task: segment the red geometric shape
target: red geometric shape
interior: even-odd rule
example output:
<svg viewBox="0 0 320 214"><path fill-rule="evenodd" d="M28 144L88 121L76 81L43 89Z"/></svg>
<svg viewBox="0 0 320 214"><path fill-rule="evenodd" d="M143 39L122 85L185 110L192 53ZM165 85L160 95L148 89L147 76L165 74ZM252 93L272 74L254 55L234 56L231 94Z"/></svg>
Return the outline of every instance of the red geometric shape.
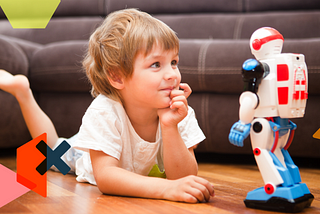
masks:
<svg viewBox="0 0 320 214"><path fill-rule="evenodd" d="M45 143L47 138L46 132L38 137L34 139L23 145L17 149L17 173L20 176L17 176L18 182L28 187L28 186L33 187L32 183L36 185L32 190L37 193L45 197L47 196L47 173L41 175L36 169L39 164L46 158L36 147L36 146L42 139Z"/></svg>
<svg viewBox="0 0 320 214"><path fill-rule="evenodd" d="M266 193L269 194L273 194L275 190L275 189L274 185L273 185L269 183L270 184L266 184L264 188Z"/></svg>
<svg viewBox="0 0 320 214"><path fill-rule="evenodd" d="M254 50L259 50L260 49L262 45L260 40L259 39L255 39L254 41L253 39L252 46Z"/></svg>
<svg viewBox="0 0 320 214"><path fill-rule="evenodd" d="M289 70L287 64L278 64L277 67L277 81L288 81L289 79Z"/></svg>
<svg viewBox="0 0 320 214"><path fill-rule="evenodd" d="M301 91L301 100L308 99L308 93L304 91Z"/></svg>
<svg viewBox="0 0 320 214"><path fill-rule="evenodd" d="M253 151L253 152L255 156L259 156L261 154L261 150L259 148L255 148Z"/></svg>
<svg viewBox="0 0 320 214"><path fill-rule="evenodd" d="M17 181L16 177L16 173L11 170L0 164L0 207L1 207L14 200L29 191L31 190L18 182Z"/></svg>
<svg viewBox="0 0 320 214"><path fill-rule="evenodd" d="M284 105L288 104L288 96L289 88L287 87L278 87L278 101L279 105Z"/></svg>
<svg viewBox="0 0 320 214"><path fill-rule="evenodd" d="M31 190L35 188L37 185L29 180L25 178L19 174L17 174L17 180L16 178L17 182L20 182L18 183L22 184L26 187Z"/></svg>
<svg viewBox="0 0 320 214"><path fill-rule="evenodd" d="M300 95L300 91L295 91L297 92L293 93L293 100L299 100Z"/></svg>
<svg viewBox="0 0 320 214"><path fill-rule="evenodd" d="M254 49L255 50L259 50L263 44L267 43L273 40L279 39L284 40L283 36L277 31L273 29L269 28L268 30L272 35L262 38L258 39L256 39L252 42L252 46Z"/></svg>

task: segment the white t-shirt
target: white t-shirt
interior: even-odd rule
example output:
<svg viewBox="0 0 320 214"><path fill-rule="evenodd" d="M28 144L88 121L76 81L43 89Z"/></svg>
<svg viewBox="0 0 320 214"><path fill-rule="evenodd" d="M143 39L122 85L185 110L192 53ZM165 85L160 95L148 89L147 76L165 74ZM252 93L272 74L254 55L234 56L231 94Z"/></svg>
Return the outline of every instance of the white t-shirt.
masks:
<svg viewBox="0 0 320 214"><path fill-rule="evenodd" d="M160 125L159 124L156 136L156 141L151 143L144 140L136 133L121 103L115 101L103 95L98 95L91 104L83 117L81 126L74 145L75 148L85 151L83 155L76 161L76 169L77 181L82 182L88 182L92 184L96 184L93 174L91 162L89 153L89 149L101 151L119 160L119 166L124 169L143 175L148 175L153 166L157 163L161 171L163 170L162 153L162 141ZM188 114L178 125L179 132L187 148L189 148L203 141L205 137L196 120L194 110L189 106Z"/></svg>

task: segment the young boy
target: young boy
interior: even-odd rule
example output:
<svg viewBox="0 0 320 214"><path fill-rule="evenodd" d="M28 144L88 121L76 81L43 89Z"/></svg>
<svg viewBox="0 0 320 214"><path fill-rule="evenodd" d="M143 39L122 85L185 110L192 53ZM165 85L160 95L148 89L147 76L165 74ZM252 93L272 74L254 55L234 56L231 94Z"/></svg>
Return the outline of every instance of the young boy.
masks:
<svg viewBox="0 0 320 214"><path fill-rule="evenodd" d="M186 84L180 84L181 76L177 66L179 59L179 41L174 32L165 24L147 14L134 9L127 9L110 14L102 24L90 37L88 52L83 63L88 77L92 85L92 94L96 97L85 114L78 134L67 141L74 146L63 158L75 170L78 181L96 184L102 193L116 195L173 200L193 203L207 201L214 195L213 186L207 181L197 176L197 163L192 149L205 138L197 123L193 109L188 106L187 98L191 93L190 87ZM54 149L61 140L58 136L52 123L39 107L33 97L26 77L19 75L14 76L4 71L0 71L0 88L14 95L17 99L32 137L36 137L45 132L47 133L49 146ZM150 174L163 176L160 171L165 171L166 179L148 176Z"/></svg>

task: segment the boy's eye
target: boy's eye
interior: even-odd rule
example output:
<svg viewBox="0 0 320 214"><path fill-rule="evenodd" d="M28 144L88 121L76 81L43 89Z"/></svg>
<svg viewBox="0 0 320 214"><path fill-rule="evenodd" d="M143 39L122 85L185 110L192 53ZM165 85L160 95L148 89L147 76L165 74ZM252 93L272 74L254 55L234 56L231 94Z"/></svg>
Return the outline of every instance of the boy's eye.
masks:
<svg viewBox="0 0 320 214"><path fill-rule="evenodd" d="M172 66L177 66L178 65L178 61L176 60L172 60L171 63Z"/></svg>
<svg viewBox="0 0 320 214"><path fill-rule="evenodd" d="M159 68L160 66L160 62L156 62L152 64L151 67L154 68Z"/></svg>

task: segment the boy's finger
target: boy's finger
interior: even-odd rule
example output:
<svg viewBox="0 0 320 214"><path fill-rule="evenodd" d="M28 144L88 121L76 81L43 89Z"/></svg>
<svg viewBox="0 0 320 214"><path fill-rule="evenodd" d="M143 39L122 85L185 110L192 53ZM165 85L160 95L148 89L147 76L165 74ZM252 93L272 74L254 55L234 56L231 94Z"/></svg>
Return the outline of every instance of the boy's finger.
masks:
<svg viewBox="0 0 320 214"><path fill-rule="evenodd" d="M191 88L190 87L187 83L180 83L179 87L180 85L180 87L184 92L185 97L188 98L192 92Z"/></svg>
<svg viewBox="0 0 320 214"><path fill-rule="evenodd" d="M185 97L183 96L179 96L175 97L171 100L170 105L173 105L175 103L182 103L187 107L188 107L188 103Z"/></svg>
<svg viewBox="0 0 320 214"><path fill-rule="evenodd" d="M214 196L214 188L212 184L206 180L199 177L198 176L196 182L197 182L205 186L209 192L210 195L213 196Z"/></svg>
<svg viewBox="0 0 320 214"><path fill-rule="evenodd" d="M187 102L187 101L186 97L182 94L183 95L174 96L171 98L172 102L179 101Z"/></svg>
<svg viewBox="0 0 320 214"><path fill-rule="evenodd" d="M207 187L202 185L202 184L195 182L195 184L193 184L193 187L201 191L203 199L200 201L208 201L210 200L210 196L211 196L210 192L207 188Z"/></svg>
<svg viewBox="0 0 320 214"><path fill-rule="evenodd" d="M183 102L175 102L171 104L170 107L172 109L177 109L180 115L181 114L182 114L186 116L188 112L188 109Z"/></svg>
<svg viewBox="0 0 320 214"><path fill-rule="evenodd" d="M172 90L170 94L170 97L171 99L177 96L181 96L181 95L185 96L184 93L184 91L180 90Z"/></svg>
<svg viewBox="0 0 320 214"><path fill-rule="evenodd" d="M195 187L191 187L187 192L189 194L195 198L196 198L198 202L202 202L206 201L206 198L203 192L199 189Z"/></svg>

